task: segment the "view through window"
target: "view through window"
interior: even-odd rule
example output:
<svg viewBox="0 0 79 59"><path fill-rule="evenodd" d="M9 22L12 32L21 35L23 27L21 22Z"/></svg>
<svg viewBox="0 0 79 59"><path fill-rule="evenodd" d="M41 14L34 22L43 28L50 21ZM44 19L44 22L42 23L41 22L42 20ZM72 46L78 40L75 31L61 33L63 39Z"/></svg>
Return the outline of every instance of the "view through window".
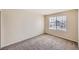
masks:
<svg viewBox="0 0 79 59"><path fill-rule="evenodd" d="M50 17L49 20L49 29L58 30L62 31L66 31L66 21L67 17L65 16L53 16L55 17Z"/></svg>

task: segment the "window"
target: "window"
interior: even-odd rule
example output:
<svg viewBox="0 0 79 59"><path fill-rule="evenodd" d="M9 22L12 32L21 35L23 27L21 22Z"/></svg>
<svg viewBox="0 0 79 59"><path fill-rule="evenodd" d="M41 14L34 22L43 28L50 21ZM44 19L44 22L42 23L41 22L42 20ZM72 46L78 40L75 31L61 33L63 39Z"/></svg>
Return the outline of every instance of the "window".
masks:
<svg viewBox="0 0 79 59"><path fill-rule="evenodd" d="M62 31L66 31L66 16L57 16L53 17L50 17L49 20L49 29L58 30Z"/></svg>

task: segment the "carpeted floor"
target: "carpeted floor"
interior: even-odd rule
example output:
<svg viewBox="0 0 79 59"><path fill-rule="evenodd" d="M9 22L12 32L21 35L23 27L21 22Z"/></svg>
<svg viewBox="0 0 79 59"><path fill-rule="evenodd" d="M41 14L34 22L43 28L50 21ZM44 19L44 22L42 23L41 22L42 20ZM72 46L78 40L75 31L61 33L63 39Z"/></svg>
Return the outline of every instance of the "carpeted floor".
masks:
<svg viewBox="0 0 79 59"><path fill-rule="evenodd" d="M2 50L78 50L78 46L77 43L67 40L53 36L46 34L44 34L39 36L26 40L25 40L21 42L8 46L1 49Z"/></svg>

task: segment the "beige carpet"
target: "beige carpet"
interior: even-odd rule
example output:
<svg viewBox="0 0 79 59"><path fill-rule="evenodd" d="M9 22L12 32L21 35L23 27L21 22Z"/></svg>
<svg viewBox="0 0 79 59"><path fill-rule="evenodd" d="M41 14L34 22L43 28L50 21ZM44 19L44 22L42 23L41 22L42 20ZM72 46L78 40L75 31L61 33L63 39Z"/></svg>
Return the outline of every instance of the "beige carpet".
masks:
<svg viewBox="0 0 79 59"><path fill-rule="evenodd" d="M3 50L77 50L78 48L78 47L77 43L63 39L56 37L46 34L45 34L38 36L31 39L26 40L12 45L8 46L4 48L1 49Z"/></svg>

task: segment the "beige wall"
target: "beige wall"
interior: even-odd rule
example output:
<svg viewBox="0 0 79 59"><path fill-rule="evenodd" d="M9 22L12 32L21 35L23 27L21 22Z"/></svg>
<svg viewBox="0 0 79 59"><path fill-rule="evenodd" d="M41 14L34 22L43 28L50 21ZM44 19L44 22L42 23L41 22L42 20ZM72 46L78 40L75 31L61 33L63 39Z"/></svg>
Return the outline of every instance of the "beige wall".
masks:
<svg viewBox="0 0 79 59"><path fill-rule="evenodd" d="M1 16L2 24L1 23L2 27L1 29L2 29L1 33L2 31L1 36L2 34L1 38L2 36L1 41L1 47L2 47L15 43L29 38L42 34L44 31L44 26L43 28L44 22L43 16L42 16L39 14L31 13L24 10L4 10L1 12Z"/></svg>
<svg viewBox="0 0 79 59"><path fill-rule="evenodd" d="M79 46L79 8L78 10L78 48Z"/></svg>
<svg viewBox="0 0 79 59"><path fill-rule="evenodd" d="M76 41L77 43L78 39L78 10L70 10L68 11L62 12L49 15L46 15L45 17L45 21L44 19L45 23L45 33L46 33L56 36L64 38L69 40ZM66 15L67 17L67 32L59 31L49 30L48 28L48 23L49 25L48 20L48 18L52 16L63 16L61 15Z"/></svg>
<svg viewBox="0 0 79 59"><path fill-rule="evenodd" d="M1 47L1 10L0 12L0 49Z"/></svg>

